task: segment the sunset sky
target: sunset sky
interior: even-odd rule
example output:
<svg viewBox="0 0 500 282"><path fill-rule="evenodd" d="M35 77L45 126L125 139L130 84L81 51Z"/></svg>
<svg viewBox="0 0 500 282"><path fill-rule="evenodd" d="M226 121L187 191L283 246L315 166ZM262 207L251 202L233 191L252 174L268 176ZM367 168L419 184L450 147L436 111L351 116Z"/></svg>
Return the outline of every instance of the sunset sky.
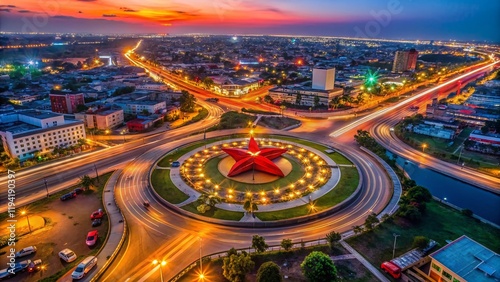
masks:
<svg viewBox="0 0 500 282"><path fill-rule="evenodd" d="M157 0L125 0L121 1L97 0L2 0L0 6L0 30L22 32L80 32L103 33L167 33L174 34L197 33L224 34L281 34L304 35L357 36L377 38L426 39L488 40L500 41L500 34L498 28L500 24L500 1L492 0L382 0L220 0L191 0L179 1Z"/></svg>

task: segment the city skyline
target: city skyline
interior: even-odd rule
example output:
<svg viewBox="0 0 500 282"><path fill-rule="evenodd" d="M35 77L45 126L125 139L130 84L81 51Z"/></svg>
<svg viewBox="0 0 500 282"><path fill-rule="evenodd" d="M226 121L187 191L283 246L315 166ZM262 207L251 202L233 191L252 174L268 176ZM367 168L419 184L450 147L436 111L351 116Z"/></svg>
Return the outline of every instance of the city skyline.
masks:
<svg viewBox="0 0 500 282"><path fill-rule="evenodd" d="M217 34L273 34L358 37L368 38L456 40L500 41L500 36L494 28L500 24L500 19L495 16L500 8L500 3L482 0L471 3L464 1L400 1L394 0L373 2L364 0L327 2L317 0L308 2L292 1L283 2L278 0L265 1L222 0L208 3L201 1L190 1L190 3L171 2L167 4L153 0L142 2L126 1L119 5L106 0L73 0L63 6L59 2L41 4L38 0L25 0L0 5L0 27L1 31L21 32L125 33L160 33L179 34L194 33Z"/></svg>

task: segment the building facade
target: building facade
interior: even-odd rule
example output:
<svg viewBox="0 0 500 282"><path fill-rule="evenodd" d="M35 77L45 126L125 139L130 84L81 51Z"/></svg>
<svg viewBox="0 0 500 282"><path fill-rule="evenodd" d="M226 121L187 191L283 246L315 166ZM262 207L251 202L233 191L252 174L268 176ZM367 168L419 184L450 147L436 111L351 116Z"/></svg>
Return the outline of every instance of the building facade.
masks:
<svg viewBox="0 0 500 282"><path fill-rule="evenodd" d="M77 112L78 105L84 105L84 96L82 92L77 94L49 94L51 105L52 111L58 113L69 114Z"/></svg>
<svg viewBox="0 0 500 282"><path fill-rule="evenodd" d="M300 93L301 98L298 105L309 106L315 106L315 101L317 96L319 98L318 105L328 105L331 100L335 97L343 94L343 89L337 88L330 90L316 90L311 88L292 86L284 86L282 87L276 87L269 90L269 94L271 98L275 101L285 102L293 104L297 104L297 97Z"/></svg>
<svg viewBox="0 0 500 282"><path fill-rule="evenodd" d="M414 49L409 49L411 50L397 51L396 50L395 55L392 72L395 73L401 73L407 71L413 71L417 68L416 67L418 57L418 53L419 52Z"/></svg>
<svg viewBox="0 0 500 282"><path fill-rule="evenodd" d="M111 129L116 127L124 123L124 113L122 109L100 109L95 111L88 111L84 113L79 113L75 114L75 118L84 122L86 128L96 128L102 130Z"/></svg>
<svg viewBox="0 0 500 282"><path fill-rule="evenodd" d="M18 158L22 161L34 157L36 153L43 153L52 151L56 146L61 147L66 147L78 144L78 140L86 138L85 130L83 122L65 120L63 115L60 115L52 113L29 110L27 111L11 112L0 115L0 134L6 153L12 158Z"/></svg>
<svg viewBox="0 0 500 282"><path fill-rule="evenodd" d="M335 79L335 68L315 68L313 69L312 80L312 88L318 90L330 90L334 89Z"/></svg>
<svg viewBox="0 0 500 282"><path fill-rule="evenodd" d="M151 114L157 113L161 113L166 110L166 101L141 100L132 100L134 101L126 100L116 100L114 103L122 108L125 114L132 114L134 115L141 114L145 111Z"/></svg>

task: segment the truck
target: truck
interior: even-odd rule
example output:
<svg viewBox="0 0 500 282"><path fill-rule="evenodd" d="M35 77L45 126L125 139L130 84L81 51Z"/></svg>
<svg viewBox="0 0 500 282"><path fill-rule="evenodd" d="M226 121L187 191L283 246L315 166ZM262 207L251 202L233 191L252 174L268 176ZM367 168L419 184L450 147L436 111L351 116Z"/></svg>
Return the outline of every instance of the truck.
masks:
<svg viewBox="0 0 500 282"><path fill-rule="evenodd" d="M401 277L401 268L392 262L390 261L386 261L381 264L381 268L387 273L391 275L393 278L398 279Z"/></svg>

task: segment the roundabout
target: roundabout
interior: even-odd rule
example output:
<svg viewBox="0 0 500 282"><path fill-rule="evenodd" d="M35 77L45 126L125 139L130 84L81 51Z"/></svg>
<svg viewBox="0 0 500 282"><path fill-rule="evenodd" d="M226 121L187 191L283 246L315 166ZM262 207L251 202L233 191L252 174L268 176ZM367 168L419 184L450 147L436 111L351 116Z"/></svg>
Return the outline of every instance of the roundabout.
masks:
<svg viewBox="0 0 500 282"><path fill-rule="evenodd" d="M170 201L167 197L165 203L179 212L203 221L210 217L210 223L221 219L223 225L229 221L238 222L242 226L249 222L254 226L260 226L262 221L271 222L278 220L275 224L281 225L292 224L298 219L310 218L314 219L342 209L356 199L361 190L358 170L349 160L337 152L333 154L329 147L310 141L303 141L299 143L276 136L265 136L257 137L237 138L227 137L216 140L207 140L197 146L185 145L189 150L184 151L180 148L166 154L158 163L165 163L165 159L179 162L180 167L161 167L157 165L153 172L156 177L158 172L162 170L164 177L169 178L177 191L187 195L183 201ZM152 189L159 190L161 184L153 177ZM343 162L340 166L334 160L333 155ZM172 154L179 157L175 160L171 158Z"/></svg>

